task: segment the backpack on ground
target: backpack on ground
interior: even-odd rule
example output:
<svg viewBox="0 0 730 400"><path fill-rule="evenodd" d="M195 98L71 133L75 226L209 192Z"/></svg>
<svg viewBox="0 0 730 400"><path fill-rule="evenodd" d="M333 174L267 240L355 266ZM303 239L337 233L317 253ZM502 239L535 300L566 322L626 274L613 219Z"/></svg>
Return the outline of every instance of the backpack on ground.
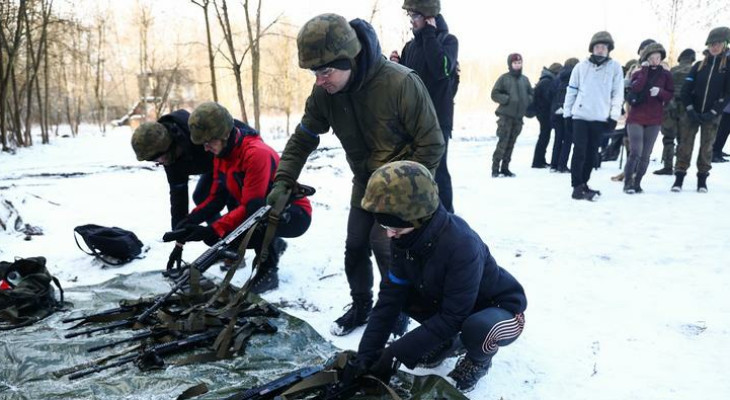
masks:
<svg viewBox="0 0 730 400"><path fill-rule="evenodd" d="M77 245L84 253L95 256L103 262L114 266L125 264L138 257L142 252L143 244L133 232L117 227L106 227L93 224L78 226L74 228L74 237ZM76 234L81 236L89 251L81 247Z"/></svg>
<svg viewBox="0 0 730 400"><path fill-rule="evenodd" d="M63 309L63 291L58 280L49 273L46 267L46 259L42 257L19 258L13 262L0 261L0 330L8 330L30 325L50 315L56 311ZM60 299L56 300L52 283L57 287L60 293Z"/></svg>

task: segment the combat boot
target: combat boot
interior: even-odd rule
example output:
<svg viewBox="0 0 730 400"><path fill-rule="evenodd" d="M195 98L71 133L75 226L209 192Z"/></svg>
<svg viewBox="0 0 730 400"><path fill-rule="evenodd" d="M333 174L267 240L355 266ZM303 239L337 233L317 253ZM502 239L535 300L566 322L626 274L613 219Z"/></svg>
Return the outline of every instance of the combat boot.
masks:
<svg viewBox="0 0 730 400"><path fill-rule="evenodd" d="M500 172L506 177L514 177L517 175L515 174L509 170L509 163L507 162L502 161L502 164Z"/></svg>
<svg viewBox="0 0 730 400"><path fill-rule="evenodd" d="M343 316L335 320L331 327L330 332L336 336L346 336L358 327L366 324L368 320L372 307L373 303L371 298L353 298L353 301Z"/></svg>
<svg viewBox="0 0 730 400"><path fill-rule="evenodd" d="M498 160L493 160L492 166L492 170L491 175L495 178L499 176L499 169L500 161Z"/></svg>
<svg viewBox="0 0 730 400"><path fill-rule="evenodd" d="M709 175L709 173L697 173L698 182L697 185L697 191L701 193L707 193L708 191L707 184L706 182Z"/></svg>
<svg viewBox="0 0 730 400"><path fill-rule="evenodd" d="M285 251L287 247L287 243L281 238L275 237L271 242L269 246L269 253L267 258L259 267L251 281L249 288L250 291L257 294L261 294L267 291L278 288L279 283L278 272L278 264L281 256ZM254 261L255 266L258 261Z"/></svg>
<svg viewBox="0 0 730 400"><path fill-rule="evenodd" d="M418 362L417 367L430 369L435 368L442 364L444 360L450 357L454 357L467 352L461 341L460 337L457 335L445 341L432 350L423 355Z"/></svg>
<svg viewBox="0 0 730 400"><path fill-rule="evenodd" d="M572 196L571 196L573 199L580 200L584 199L585 195L585 186L586 185L583 184L576 186L573 189Z"/></svg>
<svg viewBox="0 0 730 400"><path fill-rule="evenodd" d="M624 193L629 194L634 194L635 192L634 179L630 177L626 177L624 181L624 187L623 189Z"/></svg>
<svg viewBox="0 0 730 400"><path fill-rule="evenodd" d="M634 179L634 183L633 185L635 193L638 194L643 193L643 190L640 185L641 181L643 177L642 175L636 175Z"/></svg>
<svg viewBox="0 0 730 400"><path fill-rule="evenodd" d="M653 174L658 175L673 175L674 173L673 168L671 167L666 166L662 168L653 172Z"/></svg>
<svg viewBox="0 0 730 400"><path fill-rule="evenodd" d="M486 375L492 364L491 357L483 361L476 361L471 359L467 353L457 363L455 368L447 375L453 379L454 379L456 388L464 393L472 391L475 387L478 381Z"/></svg>
<svg viewBox="0 0 730 400"><path fill-rule="evenodd" d="M676 172L675 173L675 181L671 188L672 193L673 192L680 192L682 189L683 182L686 175L686 172L682 171L678 171Z"/></svg>

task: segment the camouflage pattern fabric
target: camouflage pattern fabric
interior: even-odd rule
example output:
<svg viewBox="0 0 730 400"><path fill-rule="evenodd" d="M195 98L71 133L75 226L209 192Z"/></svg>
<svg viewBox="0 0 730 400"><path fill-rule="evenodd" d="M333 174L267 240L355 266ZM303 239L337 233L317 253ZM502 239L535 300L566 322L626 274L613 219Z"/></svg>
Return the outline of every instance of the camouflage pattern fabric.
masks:
<svg viewBox="0 0 730 400"><path fill-rule="evenodd" d="M300 30L297 39L299 66L304 69L315 69L339 59L354 59L361 50L361 45L354 30L345 18L339 15L330 13L316 16L307 22Z"/></svg>
<svg viewBox="0 0 730 400"><path fill-rule="evenodd" d="M497 135L499 139L493 155L493 161L499 160L508 163L511 161L511 156L517 138L521 132L523 125L522 119L520 119L504 116L500 116L497 122Z"/></svg>
<svg viewBox="0 0 730 400"><path fill-rule="evenodd" d="M227 109L218 103L212 102L205 102L197 107L190 116L188 123L191 134L191 141L197 145L201 145L206 142L213 139L219 139L223 140L227 139L234 126L233 118Z"/></svg>
<svg viewBox="0 0 730 400"><path fill-rule="evenodd" d="M643 62L647 60L649 56L653 53L659 52L661 54L661 58L663 61L666 57L666 51L663 46L659 43L651 43L645 47L640 57L640 61Z"/></svg>
<svg viewBox="0 0 730 400"><path fill-rule="evenodd" d="M589 52L592 53L594 45L599 43L603 43L607 45L610 52L614 49L614 42L609 32L605 31L600 31L593 35L589 45Z"/></svg>
<svg viewBox="0 0 730 400"><path fill-rule="evenodd" d="M708 173L711 169L712 149L719 125L719 115L714 120L700 124L689 120L689 118L684 118L680 120L679 129L679 143L677 151L676 171L686 172L690 166L695 139L698 130L701 130L700 139L700 147L698 152L697 165L697 169L699 173Z"/></svg>
<svg viewBox="0 0 730 400"><path fill-rule="evenodd" d="M427 17L434 17L440 14L440 0L405 0L402 7L404 10L414 11Z"/></svg>
<svg viewBox="0 0 730 400"><path fill-rule="evenodd" d="M172 137L167 130L162 124L155 122L148 122L139 126L132 135L131 142L132 147L136 155L138 161L153 161L155 157L167 151L172 143Z"/></svg>
<svg viewBox="0 0 730 400"><path fill-rule="evenodd" d="M428 169L416 162L410 161L396 161L384 165L376 170L369 179L361 205L363 209L370 212L392 215L409 222L413 223L430 216L435 212L439 204L438 187Z"/></svg>

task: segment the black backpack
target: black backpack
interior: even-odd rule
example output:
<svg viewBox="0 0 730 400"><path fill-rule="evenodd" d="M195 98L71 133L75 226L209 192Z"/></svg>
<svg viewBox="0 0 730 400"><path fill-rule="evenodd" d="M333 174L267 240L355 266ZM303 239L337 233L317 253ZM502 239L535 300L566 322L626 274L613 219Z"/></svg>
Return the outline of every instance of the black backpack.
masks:
<svg viewBox="0 0 730 400"><path fill-rule="evenodd" d="M74 228L74 236L77 246L85 253L96 257L106 264L115 265L121 265L129 262L139 256L142 252L143 244L133 232L117 227L106 227L93 224L78 226ZM90 251L88 251L81 247L76 234L80 235Z"/></svg>
<svg viewBox="0 0 730 400"><path fill-rule="evenodd" d="M46 260L43 256L18 259L13 262L0 261L0 277L2 281L0 293L0 330L8 330L30 325L50 315L56 311L63 309L63 291L57 278L51 276L46 267ZM56 300L53 287L51 283L55 284L60 293L60 300Z"/></svg>

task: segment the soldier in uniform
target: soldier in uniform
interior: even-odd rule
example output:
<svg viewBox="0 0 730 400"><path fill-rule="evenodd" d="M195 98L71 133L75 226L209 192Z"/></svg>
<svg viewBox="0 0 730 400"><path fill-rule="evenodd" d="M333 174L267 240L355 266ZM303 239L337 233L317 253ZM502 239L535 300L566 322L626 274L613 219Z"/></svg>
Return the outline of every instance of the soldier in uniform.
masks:
<svg viewBox="0 0 730 400"><path fill-rule="evenodd" d="M701 129L700 146L697 162L697 192L707 192L707 179L711 168L712 150L719 124L720 116L730 96L730 72L726 52L730 38L730 27L719 27L711 30L706 41L707 53L703 60L694 64L686 78L681 91L681 99L687 115L679 130L680 135L674 183L671 190L675 192L681 191L686 172L690 165L696 132Z"/></svg>
<svg viewBox="0 0 730 400"><path fill-rule="evenodd" d="M202 241L211 246L236 228L248 217L265 204L265 199L271 188L279 157L275 150L263 142L258 132L244 124L241 128L234 125L234 121L227 109L215 102L206 102L195 108L189 120L192 142L214 155L214 183L207 198L196 207L177 227L185 231L181 236L181 241ZM269 244L267 259L260 265L250 284L250 290L255 293L261 293L278 287L278 259L287 247L282 237L300 237L310 226L312 208L308 199L304 197L292 201L279 220L274 238ZM224 199L229 195L236 201L236 207L209 226L198 225L221 210L224 206ZM263 232L258 231L250 238L249 245L259 255L263 242Z"/></svg>
<svg viewBox="0 0 730 400"><path fill-rule="evenodd" d="M345 335L366 323L372 307L373 274L370 253L374 252L382 277L386 277L390 259L389 243L384 230L376 223L372 213L362 209L360 204L367 181L373 171L389 161L406 159L420 162L430 170L435 172L444 151L444 141L434 108L425 85L414 71L383 58L375 30L366 22L359 19L348 21L336 14L323 14L310 19L301 29L297 38L299 67L311 70L315 77L315 85L305 105L304 116L286 145L281 157L273 188L266 201L270 204L276 201L283 191L296 181L310 153L318 147L320 135L332 130L342 144L353 175L353 181L345 247L345 270L350 288L352 304L345 314L336 320L330 331L336 335Z"/></svg>
<svg viewBox="0 0 730 400"><path fill-rule="evenodd" d="M528 105L532 102L533 90L528 78L522 74L523 62L522 56L516 52L508 56L507 63L509 71L499 77L494 86L491 93L492 100L499 104L495 112L498 117L497 126L498 143L493 154L492 167L492 177L498 177L500 173L507 177L515 177L514 173L509 170L509 165L516 140L522 129L523 121Z"/></svg>
<svg viewBox="0 0 730 400"><path fill-rule="evenodd" d="M414 70L424 82L436 110L445 143L445 149L436 172L435 178L439 188L439 196L445 208L450 212L454 213L452 184L447 165L448 142L452 133L454 109L454 97L456 93L457 77L458 39L449 32L448 26L444 18L440 13L440 0L405 0L402 7L406 10L411 22L414 38L406 43L400 56L396 50L391 53L390 60L401 64Z"/></svg>
<svg viewBox="0 0 730 400"><path fill-rule="evenodd" d="M385 227L392 242L392 261L387 280L382 282L378 298L360 343L357 356L349 363L347 377L368 372L387 382L401 362L409 368L422 367L435 368L447 357L466 352L449 374L455 381L457 388L465 392L472 390L480 379L485 376L498 349L513 342L522 333L527 300L521 284L507 271L498 265L486 245L464 220L447 212L439 202L437 185L428 170L417 162L399 161L384 165L372 174L361 206L375 215L378 223ZM389 333L401 310L422 324L385 348Z"/></svg>
<svg viewBox="0 0 730 400"><path fill-rule="evenodd" d="M681 103L680 95L682 86L686 77L695 61L695 51L691 49L685 49L680 54L678 58L678 65L670 69L672 75L675 89L673 99L666 105L661 128L663 149L662 156L662 160L664 167L653 172L657 175L674 175L675 140L679 137L678 130L681 120L686 117L685 110Z"/></svg>

